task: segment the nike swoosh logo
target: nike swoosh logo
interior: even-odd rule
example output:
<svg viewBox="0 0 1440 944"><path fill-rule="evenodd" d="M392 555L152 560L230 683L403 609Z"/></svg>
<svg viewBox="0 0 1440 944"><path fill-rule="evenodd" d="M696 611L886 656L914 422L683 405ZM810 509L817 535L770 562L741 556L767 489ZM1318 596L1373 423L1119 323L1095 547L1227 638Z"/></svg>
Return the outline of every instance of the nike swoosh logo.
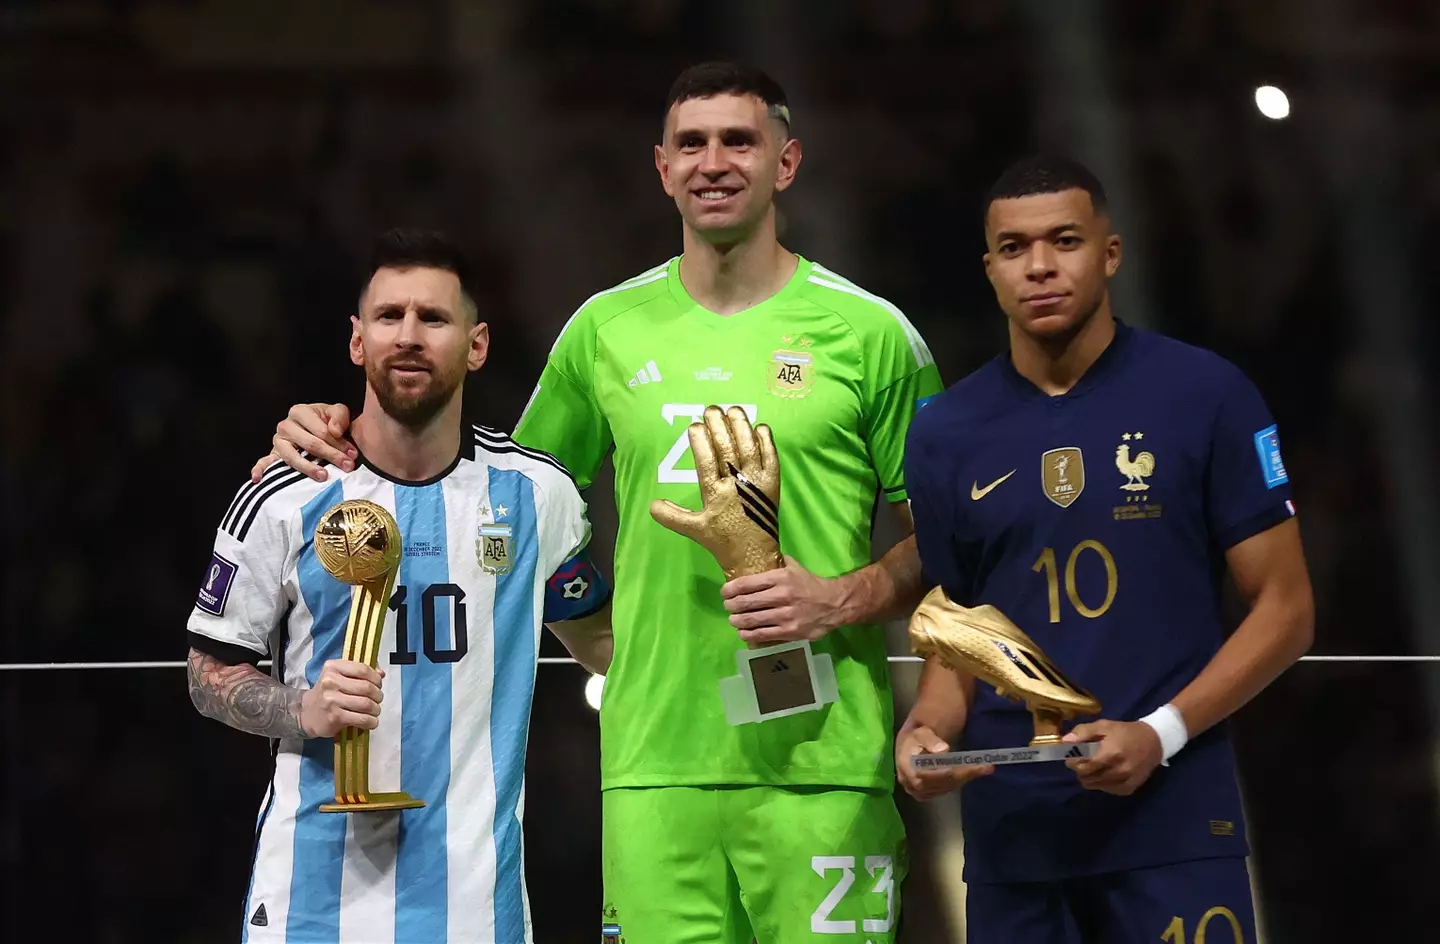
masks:
<svg viewBox="0 0 1440 944"><path fill-rule="evenodd" d="M970 496L972 500L980 500L995 488L1008 479L1017 470L1013 469L1012 470L983 488L978 487L978 482L972 483L972 488Z"/></svg>

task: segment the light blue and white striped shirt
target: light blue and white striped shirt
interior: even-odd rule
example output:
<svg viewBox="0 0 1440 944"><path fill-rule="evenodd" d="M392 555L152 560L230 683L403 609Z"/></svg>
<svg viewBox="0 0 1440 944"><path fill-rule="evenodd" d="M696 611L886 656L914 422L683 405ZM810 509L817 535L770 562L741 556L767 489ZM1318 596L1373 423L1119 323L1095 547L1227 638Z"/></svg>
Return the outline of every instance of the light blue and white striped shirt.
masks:
<svg viewBox="0 0 1440 944"><path fill-rule="evenodd" d="M260 944L528 944L532 939L523 872L522 816L526 742L548 580L561 571L570 576L590 537L584 503L565 469L551 456L518 446L502 433L468 427L453 467L427 482L396 482L362 461L350 474L330 466L328 482L318 482L277 463L258 484L240 489L222 524L188 627L198 648L210 642L275 659L273 674L290 686L312 686L326 661L341 657L353 589L328 575L313 552L313 534L323 514L343 499L367 499L391 510L403 536L403 555L389 607L378 662L386 673L379 724L370 742L370 788L376 792L403 790L428 804L420 810L351 814L320 813L317 806L334 800L334 745L330 739L286 739L277 743L274 775L260 812L253 876L245 907L243 940ZM567 578L567 597L585 596L592 611L609 595L602 581ZM509 565L482 554L485 535L504 537Z"/></svg>

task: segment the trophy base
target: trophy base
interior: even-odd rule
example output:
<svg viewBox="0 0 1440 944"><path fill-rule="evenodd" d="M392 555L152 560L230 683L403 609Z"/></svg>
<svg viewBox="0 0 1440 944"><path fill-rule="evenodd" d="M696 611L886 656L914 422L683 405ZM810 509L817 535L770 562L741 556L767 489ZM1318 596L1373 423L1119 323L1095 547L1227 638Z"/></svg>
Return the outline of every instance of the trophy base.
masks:
<svg viewBox="0 0 1440 944"><path fill-rule="evenodd" d="M727 722L733 726L766 721L799 713L818 710L838 699L838 687L830 654L814 653L808 641L782 643L766 647L737 651L736 657L739 674L720 680L719 686Z"/></svg>
<svg viewBox="0 0 1440 944"><path fill-rule="evenodd" d="M1022 764L1061 761L1093 755L1099 748L1099 742L1084 742L1072 744L1055 743L1019 748L1000 748L984 750L915 755L911 760L913 770L926 770L964 766Z"/></svg>
<svg viewBox="0 0 1440 944"><path fill-rule="evenodd" d="M412 797L403 792L369 794L364 800L347 801L337 800L332 803L321 804L318 808L320 812L331 813L349 813L390 811L425 807L427 802Z"/></svg>

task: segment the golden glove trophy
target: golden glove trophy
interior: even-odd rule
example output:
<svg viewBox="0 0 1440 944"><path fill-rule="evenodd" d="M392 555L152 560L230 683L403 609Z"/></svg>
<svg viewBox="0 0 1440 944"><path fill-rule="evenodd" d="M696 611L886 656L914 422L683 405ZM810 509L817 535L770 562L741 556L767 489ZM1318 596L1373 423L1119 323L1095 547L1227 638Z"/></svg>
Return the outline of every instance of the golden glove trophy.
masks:
<svg viewBox="0 0 1440 944"><path fill-rule="evenodd" d="M653 518L663 526L700 544L714 555L727 580L785 567L778 543L780 479L779 461L768 425L752 426L743 409L733 406L724 412L717 406L707 406L703 421L690 424L688 432L704 509L696 513L667 500L654 500L650 509ZM809 640L749 648L735 653L739 674L719 681L727 722L734 725L763 721L817 709L839 698L830 655L813 653Z"/></svg>
<svg viewBox="0 0 1440 944"><path fill-rule="evenodd" d="M972 608L955 605L939 586L929 591L911 618L908 629L913 650L919 655L937 658L949 668L992 685L1000 696L1024 702L1033 716L1034 735L1026 747L916 755L911 761L917 770L979 764L1034 763L1092 755L1098 747L1098 743L1063 744L1060 727L1064 720L1078 716L1098 714L1102 706L1095 697L1069 680L1019 627L991 604Z"/></svg>
<svg viewBox="0 0 1440 944"><path fill-rule="evenodd" d="M344 639L344 658L378 668L378 655L390 596L397 575L402 552L402 540L397 523L384 507L365 500L344 500L324 513L315 531L314 546L322 566L336 579L355 587ZM371 812L423 807L427 804L403 792L371 793L368 786L370 730L351 727L340 732L335 739L335 803L320 804L320 812Z"/></svg>

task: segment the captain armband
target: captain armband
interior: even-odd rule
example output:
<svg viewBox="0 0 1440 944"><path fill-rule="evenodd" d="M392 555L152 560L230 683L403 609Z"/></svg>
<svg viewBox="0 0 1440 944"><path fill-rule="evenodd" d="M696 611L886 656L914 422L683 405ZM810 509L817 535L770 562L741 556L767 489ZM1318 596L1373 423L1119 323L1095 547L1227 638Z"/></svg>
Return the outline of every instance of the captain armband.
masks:
<svg viewBox="0 0 1440 944"><path fill-rule="evenodd" d="M584 549L560 566L545 583L543 621L549 623L562 622L587 616L599 610L611 597L611 588L592 561L588 549Z"/></svg>

